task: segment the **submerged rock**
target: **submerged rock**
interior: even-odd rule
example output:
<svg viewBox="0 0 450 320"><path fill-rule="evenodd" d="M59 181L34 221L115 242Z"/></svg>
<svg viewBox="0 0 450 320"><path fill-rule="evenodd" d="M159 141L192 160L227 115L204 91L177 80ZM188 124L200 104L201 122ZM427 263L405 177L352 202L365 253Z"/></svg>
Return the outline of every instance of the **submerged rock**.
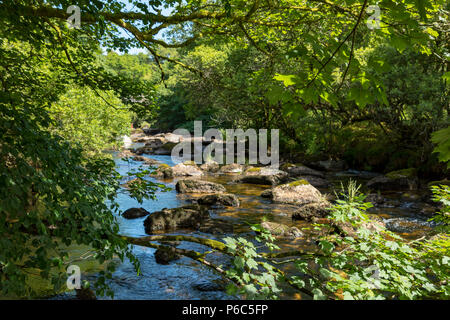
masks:
<svg viewBox="0 0 450 320"><path fill-rule="evenodd" d="M206 181L190 179L179 180L176 184L176 191L180 193L222 193L226 192L225 187L217 183Z"/></svg>
<svg viewBox="0 0 450 320"><path fill-rule="evenodd" d="M266 222L268 221L261 223L261 226L269 231L272 235L280 237L284 237L292 239L297 238L303 236L302 232L297 228L295 227L290 227L286 225L272 222Z"/></svg>
<svg viewBox="0 0 450 320"><path fill-rule="evenodd" d="M221 193L219 194L215 194L207 195L203 196L198 199L197 200L198 203L202 205L218 205L227 206L238 207L240 204L239 200L236 195L230 194L225 194Z"/></svg>
<svg viewBox="0 0 450 320"><path fill-rule="evenodd" d="M163 209L163 210L151 213L144 221L145 232L150 235L155 231L167 231L179 229L198 229L201 224L204 220L209 218L209 214L205 207L196 204L194 205L189 205L177 208L169 209Z"/></svg>
<svg viewBox="0 0 450 320"><path fill-rule="evenodd" d="M272 199L273 195L272 193L272 189L267 189L263 191L260 195L261 197L266 198Z"/></svg>
<svg viewBox="0 0 450 320"><path fill-rule="evenodd" d="M218 291L224 291L226 287L226 286L223 282L213 281L200 280L199 282L193 284L193 288L199 291L205 292Z"/></svg>
<svg viewBox="0 0 450 320"><path fill-rule="evenodd" d="M134 219L146 216L150 214L150 212L149 212L143 208L130 208L123 212L122 215L125 219Z"/></svg>
<svg viewBox="0 0 450 320"><path fill-rule="evenodd" d="M157 263L160 264L166 265L170 263L172 261L176 260L180 258L180 255L176 252L176 248L169 246L162 246L155 251L154 256Z"/></svg>
<svg viewBox="0 0 450 320"><path fill-rule="evenodd" d="M320 192L315 187L310 184L305 180L299 180L290 183L281 185L271 189L271 198L273 202L300 205L316 202L321 202L326 201Z"/></svg>

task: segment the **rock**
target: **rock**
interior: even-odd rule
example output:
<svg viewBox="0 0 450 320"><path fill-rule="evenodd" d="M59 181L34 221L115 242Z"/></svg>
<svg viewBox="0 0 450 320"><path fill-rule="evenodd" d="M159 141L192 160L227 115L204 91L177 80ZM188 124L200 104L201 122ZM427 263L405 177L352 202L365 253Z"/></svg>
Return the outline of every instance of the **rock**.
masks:
<svg viewBox="0 0 450 320"><path fill-rule="evenodd" d="M168 142L157 148L153 148L152 153L156 155L171 155L172 151L172 149L178 144L176 143Z"/></svg>
<svg viewBox="0 0 450 320"><path fill-rule="evenodd" d="M419 182L416 173L415 169L403 169L405 170L400 170L389 173L383 176L376 177L367 182L366 186L370 189L381 190L417 190Z"/></svg>
<svg viewBox="0 0 450 320"><path fill-rule="evenodd" d="M286 171L289 175L290 177L309 176L322 178L326 178L325 177L323 173L305 166L300 164L295 165L293 164L287 164L283 165L282 170Z"/></svg>
<svg viewBox="0 0 450 320"><path fill-rule="evenodd" d="M307 181L312 185L317 188L327 188L330 186L330 182L328 180L321 178L317 176L302 176L297 178L300 180L302 180L302 179Z"/></svg>
<svg viewBox="0 0 450 320"><path fill-rule="evenodd" d="M261 223L261 226L269 231L272 235L280 237L284 237L288 238L293 239L303 236L302 232L297 228L295 227L290 227L286 225L281 224L272 222L266 222L268 221Z"/></svg>
<svg viewBox="0 0 450 320"><path fill-rule="evenodd" d="M180 258L180 255L176 252L176 248L169 246L162 246L155 251L154 255L155 259L158 264L166 265L170 263L172 261L176 260Z"/></svg>
<svg viewBox="0 0 450 320"><path fill-rule="evenodd" d="M186 162L184 163L180 163L171 168L174 176L199 176L203 175L203 172L199 169L195 163Z"/></svg>
<svg viewBox="0 0 450 320"><path fill-rule="evenodd" d="M301 220L312 221L316 218L325 218L329 213L328 207L329 209L330 205L329 202L323 201L321 202L314 202L303 205L292 213L292 219L297 220Z"/></svg>
<svg viewBox="0 0 450 320"><path fill-rule="evenodd" d="M209 281L204 280L200 280L199 282L193 284L193 288L199 291L205 292L218 291L224 291L226 287L224 283Z"/></svg>
<svg viewBox="0 0 450 320"><path fill-rule="evenodd" d="M369 221L365 222L362 222L362 226L358 227L354 226L352 223L333 220L331 220L331 224L336 230L339 234L343 236L347 236L357 238L358 236L357 232L359 228L363 227L367 229L372 232L381 231L386 227L383 221L378 218L373 216L369 216Z"/></svg>
<svg viewBox="0 0 450 320"><path fill-rule="evenodd" d="M198 180L190 179L184 179L178 181L176 185L176 191L180 193L225 193L226 191L225 187L219 184L207 181Z"/></svg>
<svg viewBox="0 0 450 320"><path fill-rule="evenodd" d="M286 180L288 174L285 172L277 169L262 167L264 168L256 167L248 169L244 172L244 176L238 178L233 182L240 183L254 184L267 185L276 185Z"/></svg>
<svg viewBox="0 0 450 320"><path fill-rule="evenodd" d="M384 203L385 203L386 199L382 196L380 194L372 193L370 194L368 194L365 199L365 202L369 202L373 204L374 205L380 205Z"/></svg>
<svg viewBox="0 0 450 320"><path fill-rule="evenodd" d="M199 231L201 232L215 235L230 234L234 232L234 228L232 223L228 220L220 219L214 218L216 219L208 219L204 221L198 230Z"/></svg>
<svg viewBox="0 0 450 320"><path fill-rule="evenodd" d="M170 179L173 178L174 174L173 175L173 170L169 165L165 164L160 164L158 167L151 175L154 176L166 179Z"/></svg>
<svg viewBox="0 0 450 320"><path fill-rule="evenodd" d="M239 164L233 163L234 164L225 165L220 168L219 173L242 173L244 170L244 166L243 166Z"/></svg>
<svg viewBox="0 0 450 320"><path fill-rule="evenodd" d="M122 215L125 219L134 219L146 216L150 214L148 211L143 208L130 208L123 212Z"/></svg>
<svg viewBox="0 0 450 320"><path fill-rule="evenodd" d="M76 293L76 298L79 300L97 300L97 298L94 292L91 288L84 288L84 287L80 289L75 289Z"/></svg>
<svg viewBox="0 0 450 320"><path fill-rule="evenodd" d="M214 161L210 161L206 163L205 163L200 166L200 169L207 172L215 173L219 171L220 167L218 163Z"/></svg>
<svg viewBox="0 0 450 320"><path fill-rule="evenodd" d="M272 189L272 202L291 204L300 205L316 202L321 202L326 201L320 192L314 187L305 180L300 180L290 183L281 185L276 187Z"/></svg>
<svg viewBox="0 0 450 320"><path fill-rule="evenodd" d="M323 170L330 171L342 171L347 169L349 167L348 166L344 160L328 160L324 161L320 161L316 163L315 162L315 166Z"/></svg>
<svg viewBox="0 0 450 320"><path fill-rule="evenodd" d="M132 156L132 160L136 161L143 162L148 165L155 165L159 163L158 161L153 159L144 157L145 156L138 155L133 157Z"/></svg>
<svg viewBox="0 0 450 320"><path fill-rule="evenodd" d="M194 205L189 205L177 208L169 209L165 209L152 213L145 219L144 224L146 234L151 234L155 231L167 231L181 229L198 229L203 221L209 218L209 214L205 207L196 204Z"/></svg>
<svg viewBox="0 0 450 320"><path fill-rule="evenodd" d="M130 150L126 149L124 150L122 150L118 155L119 158L129 158L133 156L134 155Z"/></svg>
<svg viewBox="0 0 450 320"><path fill-rule="evenodd" d="M198 199L197 200L198 203L202 205L209 205L207 206L216 205L237 207L240 205L239 200L236 195L230 194L226 194L220 193L222 194L217 194L207 195L203 196Z"/></svg>
<svg viewBox="0 0 450 320"><path fill-rule="evenodd" d="M263 191L260 195L260 196L264 198L269 198L270 200L273 196L272 191L272 189L267 189Z"/></svg>

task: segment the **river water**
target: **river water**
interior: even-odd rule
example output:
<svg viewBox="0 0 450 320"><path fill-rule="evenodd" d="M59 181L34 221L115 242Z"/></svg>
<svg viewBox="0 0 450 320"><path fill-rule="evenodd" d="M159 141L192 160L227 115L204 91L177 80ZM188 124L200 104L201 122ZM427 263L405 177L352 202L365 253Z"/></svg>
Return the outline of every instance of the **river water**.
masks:
<svg viewBox="0 0 450 320"><path fill-rule="evenodd" d="M109 283L115 294L114 299L220 299L234 299L220 289L210 288L205 292L205 287L220 283L220 277L208 268L188 258L183 257L166 265L156 264L154 256L155 249L143 247L134 246L133 251L140 261L142 274L138 276L130 263L126 261L119 264L113 278ZM181 231L172 234L181 234L185 233L217 239L238 234L245 237L251 235L247 222L254 223L261 222L263 217L271 221L297 227L307 235L311 225L303 221L292 221L288 213L292 208L287 205L273 204L268 200L259 197L260 193L269 187L265 186L242 184L230 184L232 176L208 176L203 179L223 184L229 192L237 195L241 203L240 207L234 208L215 209L210 211L212 217L224 221L233 228L232 232L217 234L207 234L199 232ZM416 200L420 194L408 194L406 199L403 193L392 193L385 195L391 201L383 207L372 208L370 212L384 219L388 227L407 238L414 239L429 233L432 229L432 225L426 220L429 218L420 213L423 204ZM120 206L121 211L134 207L142 207L151 213L165 208L173 208L192 203L190 199L177 194L175 190L176 180L162 181L173 190L166 192L158 192L156 201L146 200L141 204L131 198L124 192L119 194L117 200ZM129 220L116 216L120 225L121 234L136 237L146 236L143 223L145 217L133 220ZM282 249L305 248L311 246L307 236L294 241L290 239L276 242ZM122 175L141 166L141 162L132 161L126 162L119 158L115 157L117 168ZM335 187L341 182L353 177L356 173L352 170L329 177ZM169 156L143 155L173 167L174 164ZM208 249L199 245L188 243L182 243L177 247L202 251ZM227 263L219 256L211 258L217 263ZM74 297L70 294L65 294L54 298L61 299ZM90 274L84 279L95 280L96 274ZM333 190L320 190L325 193ZM285 298L294 298L291 294Z"/></svg>

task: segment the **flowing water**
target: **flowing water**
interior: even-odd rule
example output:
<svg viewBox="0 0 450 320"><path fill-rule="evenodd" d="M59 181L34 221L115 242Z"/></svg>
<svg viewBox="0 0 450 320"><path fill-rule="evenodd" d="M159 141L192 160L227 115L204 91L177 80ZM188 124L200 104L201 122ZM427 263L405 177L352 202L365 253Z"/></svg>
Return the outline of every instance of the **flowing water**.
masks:
<svg viewBox="0 0 450 320"><path fill-rule="evenodd" d="M228 299L232 298L219 289L210 288L206 292L204 287L216 283L220 283L220 277L208 268L188 258L183 257L166 265L156 264L154 256L155 249L143 247L134 246L133 251L140 261L142 275L138 276L129 262L119 264L113 278L109 283L115 294L115 299ZM212 235L199 232L184 232L216 239L220 239L226 236L232 236L238 234L245 236L251 234L247 222L258 223L265 217L270 221L297 227L307 235L311 225L303 221L292 221L289 214L292 209L289 205L272 204L269 200L264 199L259 196L268 186L241 184L230 184L232 176L223 176L208 176L203 179L223 184L229 193L237 194L241 203L240 207L234 208L215 209L210 211L212 217L221 220L232 226L233 232ZM427 221L428 217L420 214L422 204L415 200L419 197L410 194L405 198L400 192L386 195L391 201L386 203L384 207L371 208L370 212L384 219L388 227L407 238L414 239L429 233L432 229L432 225ZM141 204L131 198L125 193L120 193L117 200L122 211L134 207L142 207L151 213L165 208L174 208L190 203L192 198L177 194L175 190L176 179L163 182L173 189L168 192L157 192L157 200L146 200ZM145 217L132 220L128 220L117 216L120 226L121 234L136 237L146 236L143 223ZM283 249L306 248L311 245L306 236L297 240L281 240L276 243ZM115 161L119 172L125 174L132 169L138 168L143 163L132 161L126 162L116 157ZM345 181L357 175L364 178L364 173L349 171L344 173L336 174L330 178L334 186L339 186L341 181ZM143 155L169 165L174 165L170 156L155 156ZM204 246L188 243L182 243L177 247L201 251L205 251ZM217 255L213 261L220 264L227 262ZM96 276L91 274L86 279L94 280ZM320 190L324 192L332 192L332 190ZM68 294L56 297L63 298ZM371 178L369 172L366 178Z"/></svg>

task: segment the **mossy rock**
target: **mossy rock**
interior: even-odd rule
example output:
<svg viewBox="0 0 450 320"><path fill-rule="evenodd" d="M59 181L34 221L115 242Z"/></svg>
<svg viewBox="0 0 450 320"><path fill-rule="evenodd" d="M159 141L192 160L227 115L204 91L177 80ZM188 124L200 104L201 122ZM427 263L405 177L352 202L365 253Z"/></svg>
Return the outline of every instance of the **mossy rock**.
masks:
<svg viewBox="0 0 450 320"><path fill-rule="evenodd" d="M289 183L289 186L296 187L294 186L307 185L311 184L307 181L308 180L303 179L295 181Z"/></svg>
<svg viewBox="0 0 450 320"><path fill-rule="evenodd" d="M161 148L162 148L169 151L173 151L171 150L179 143L168 142L161 146Z"/></svg>
<svg viewBox="0 0 450 320"><path fill-rule="evenodd" d="M417 169L413 168L407 168L409 169L404 169L390 172L385 175L387 177L391 179L408 178L413 178L417 176Z"/></svg>
<svg viewBox="0 0 450 320"><path fill-rule="evenodd" d="M186 161L182 163L186 166L192 166L197 167L197 164L193 161Z"/></svg>
<svg viewBox="0 0 450 320"><path fill-rule="evenodd" d="M171 167L167 164L163 163L159 165L158 168L169 168Z"/></svg>

